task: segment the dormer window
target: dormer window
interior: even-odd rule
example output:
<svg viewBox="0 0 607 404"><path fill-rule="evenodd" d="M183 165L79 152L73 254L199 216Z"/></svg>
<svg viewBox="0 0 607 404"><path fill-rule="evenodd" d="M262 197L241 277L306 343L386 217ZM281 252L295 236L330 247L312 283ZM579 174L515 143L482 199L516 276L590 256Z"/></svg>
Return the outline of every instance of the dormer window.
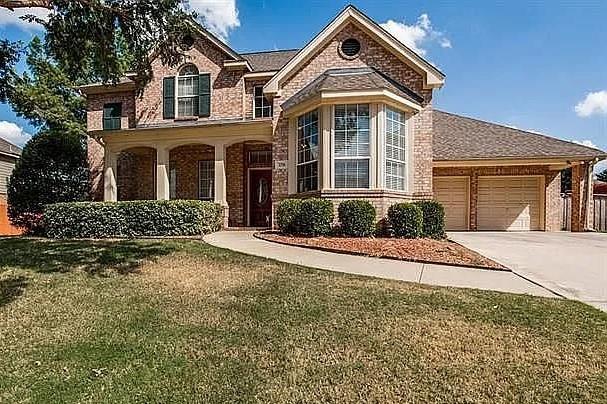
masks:
<svg viewBox="0 0 607 404"><path fill-rule="evenodd" d="M163 119L186 119L200 117L209 117L211 108L211 87L210 74L206 73L200 74L198 68L192 64L187 64L180 69L177 77L165 77L163 81Z"/></svg>

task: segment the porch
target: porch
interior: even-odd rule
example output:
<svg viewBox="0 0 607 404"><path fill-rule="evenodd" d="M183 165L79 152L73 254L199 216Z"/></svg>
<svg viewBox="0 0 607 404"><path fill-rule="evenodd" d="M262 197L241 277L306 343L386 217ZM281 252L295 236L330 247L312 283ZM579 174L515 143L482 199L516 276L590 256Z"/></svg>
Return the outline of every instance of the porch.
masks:
<svg viewBox="0 0 607 404"><path fill-rule="evenodd" d="M240 124L222 125L218 127L198 127L153 130L139 130L126 134L113 133L103 134L104 150L104 201L112 201L183 199L213 201L224 207L224 226L229 227L267 227L271 226L272 206L272 149L270 125L247 125L242 121ZM225 135L227 129L231 134Z"/></svg>

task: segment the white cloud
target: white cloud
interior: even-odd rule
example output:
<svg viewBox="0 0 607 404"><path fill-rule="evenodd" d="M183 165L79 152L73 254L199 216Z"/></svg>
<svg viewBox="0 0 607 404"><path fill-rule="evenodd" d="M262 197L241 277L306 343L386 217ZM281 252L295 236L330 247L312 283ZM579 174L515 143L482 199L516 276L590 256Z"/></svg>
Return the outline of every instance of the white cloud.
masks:
<svg viewBox="0 0 607 404"><path fill-rule="evenodd" d="M0 121L0 137L18 146L22 146L31 138L31 134L27 133L20 127L14 123L6 121Z"/></svg>
<svg viewBox="0 0 607 404"><path fill-rule="evenodd" d="M585 99L577 104L575 107L575 111L578 116L584 118L589 117L593 115L607 115L607 91L600 91L598 92L591 92L587 94Z"/></svg>
<svg viewBox="0 0 607 404"><path fill-rule="evenodd" d="M230 31L240 26L240 21L238 17L238 10L236 6L236 0L188 0L186 7L188 9L194 11L198 14L198 18L204 26L223 40L227 40Z"/></svg>
<svg viewBox="0 0 607 404"><path fill-rule="evenodd" d="M572 142L584 146L593 148L598 149L598 145L597 147L591 140L572 140Z"/></svg>
<svg viewBox="0 0 607 404"><path fill-rule="evenodd" d="M443 32L435 30L428 15L421 14L413 25L407 25L404 20L401 22L390 20L380 25L399 40L420 55L425 56L427 52L423 46L434 41L444 48L452 48L452 43Z"/></svg>
<svg viewBox="0 0 607 404"><path fill-rule="evenodd" d="M607 170L607 160L603 160L599 162L594 166L594 173L596 174L600 173L605 170Z"/></svg>
<svg viewBox="0 0 607 404"><path fill-rule="evenodd" d="M44 8L40 8L25 8L15 9L15 11L11 11L5 8L0 8L0 27L8 27L10 26L18 28L25 31L40 31L44 29L41 25L34 22L29 22L20 18L26 15L33 15L42 19L46 19L50 13L50 10Z"/></svg>

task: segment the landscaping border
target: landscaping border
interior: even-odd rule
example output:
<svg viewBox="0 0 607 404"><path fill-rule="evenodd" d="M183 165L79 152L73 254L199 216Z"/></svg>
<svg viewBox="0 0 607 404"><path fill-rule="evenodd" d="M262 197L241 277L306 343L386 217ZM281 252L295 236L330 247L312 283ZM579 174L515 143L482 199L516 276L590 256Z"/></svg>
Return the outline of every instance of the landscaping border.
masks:
<svg viewBox="0 0 607 404"><path fill-rule="evenodd" d="M510 272L514 273L514 271L503 264L490 259L504 268L495 268L484 266L468 264L455 264L425 260L410 259L387 256L373 256L362 252L354 251L348 251L327 247L308 245L304 245L296 243L290 243L271 239L264 237L264 235L271 234L277 234L277 231L266 231L262 232L257 232L253 234L254 237L260 240L277 244L288 246L321 251L326 252L345 255L361 256L365 257L387 259L395 261L399 261L423 264L437 265L476 269L488 271L506 272ZM452 240L448 240L462 247L468 248Z"/></svg>

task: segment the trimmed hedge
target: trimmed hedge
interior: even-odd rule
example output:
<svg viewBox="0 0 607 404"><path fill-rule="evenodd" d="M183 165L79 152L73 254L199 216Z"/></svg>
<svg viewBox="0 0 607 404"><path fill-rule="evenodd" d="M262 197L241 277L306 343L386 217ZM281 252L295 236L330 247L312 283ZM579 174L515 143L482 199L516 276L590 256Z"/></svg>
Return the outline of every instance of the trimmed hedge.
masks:
<svg viewBox="0 0 607 404"><path fill-rule="evenodd" d="M439 202L432 200L428 200L424 201L418 201L413 203L421 209L423 216L423 236L438 239L444 238L446 236L445 229L445 216L444 207Z"/></svg>
<svg viewBox="0 0 607 404"><path fill-rule="evenodd" d="M421 208L411 203L398 203L390 207L387 214L389 223L395 236L402 238L418 238L422 236L423 232L423 214Z"/></svg>
<svg viewBox="0 0 607 404"><path fill-rule="evenodd" d="M93 202L62 203L47 205L44 212L44 223L47 236L54 238L123 238L161 236L190 236L206 234L220 229L222 222L222 209L217 203L189 200L173 200L170 201Z"/></svg>
<svg viewBox="0 0 607 404"><path fill-rule="evenodd" d="M329 200L314 198L300 200L290 199L281 201L277 209L277 223L281 232L288 234L308 236L318 236L330 234L332 225L334 218L333 203Z"/></svg>
<svg viewBox="0 0 607 404"><path fill-rule="evenodd" d="M340 203L338 210L338 215L341 233L347 236L358 237L367 237L371 236L375 233L376 227L375 223L376 217L376 209L368 200L348 200Z"/></svg>

